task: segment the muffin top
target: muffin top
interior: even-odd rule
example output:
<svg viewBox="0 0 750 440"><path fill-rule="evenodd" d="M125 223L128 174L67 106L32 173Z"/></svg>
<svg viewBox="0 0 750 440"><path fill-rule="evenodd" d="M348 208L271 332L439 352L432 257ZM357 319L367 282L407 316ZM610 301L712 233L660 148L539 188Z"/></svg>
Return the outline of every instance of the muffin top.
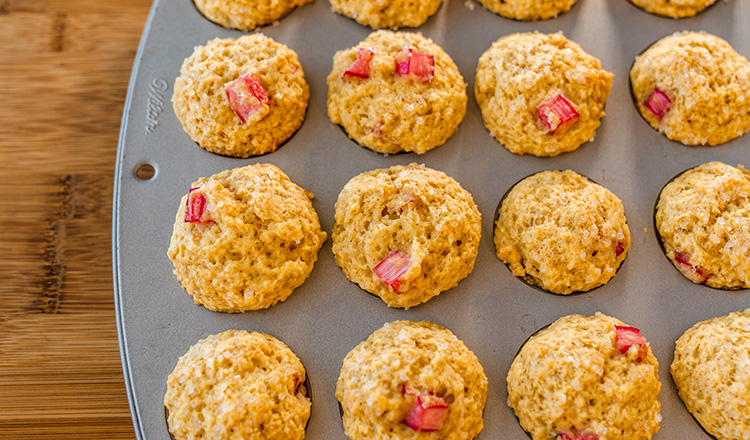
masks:
<svg viewBox="0 0 750 440"><path fill-rule="evenodd" d="M568 11L578 0L478 0L487 9L504 17L512 19L526 21L545 20L557 17L559 15Z"/></svg>
<svg viewBox="0 0 750 440"><path fill-rule="evenodd" d="M534 32L512 34L499 38L480 57L476 71L475 94L485 124L491 135L510 151L517 154L531 154L537 156L552 156L577 149L581 144L594 139L595 132L604 114L604 106L611 88L613 74L602 69L599 60L588 54L576 43L565 38L562 33L545 34Z"/></svg>
<svg viewBox="0 0 750 440"><path fill-rule="evenodd" d="M236 312L266 308L286 299L310 274L317 259L318 252L327 235L321 228L318 217L311 203L313 195L296 185L276 166L268 164L256 164L224 171L208 178L202 178L192 184L190 192L182 198L175 219L168 255L173 262L175 274L195 302L215 311Z"/></svg>
<svg viewBox="0 0 750 440"><path fill-rule="evenodd" d="M643 9L648 12L653 14L671 18L684 18L693 16L714 4L717 0L629 0L635 5Z"/></svg>
<svg viewBox="0 0 750 440"><path fill-rule="evenodd" d="M494 238L497 257L506 263L515 276L523 278L529 283L556 294L565 294L588 291L609 281L625 258L630 247L630 234L621 201L607 189L570 170L564 171L551 170L538 173L523 179L510 190L503 201L496 221Z"/></svg>
<svg viewBox="0 0 750 440"><path fill-rule="evenodd" d="M468 440L476 437L483 428L482 416L487 394L487 378L476 356L448 329L428 321L396 321L387 323L350 351L344 359L336 387L336 397L340 402L343 413L343 424L347 436L353 440L441 438L448 440Z"/></svg>
<svg viewBox="0 0 750 440"><path fill-rule="evenodd" d="M450 56L431 40L417 33L382 31L372 33L355 47L336 52L333 59L333 67L327 79L328 89L327 102L328 116L333 123L341 125L349 136L360 145L380 153L391 154L402 152L424 153L446 142L456 131L465 114L467 102L466 85L460 72Z"/></svg>
<svg viewBox="0 0 750 440"><path fill-rule="evenodd" d="M750 407L747 400L748 390L750 386L750 308L742 312L736 312L697 323L689 329L677 340L671 372L681 398L690 412L707 432L719 440L742 440L750 434Z"/></svg>
<svg viewBox="0 0 750 440"><path fill-rule="evenodd" d="M693 282L723 289L750 288L750 261L748 251L750 247L750 171L740 167L734 167L715 160L686 171L665 186L661 192L656 208L655 223L666 255L679 271Z"/></svg>
<svg viewBox="0 0 750 440"><path fill-rule="evenodd" d="M651 351L650 346L637 328L627 326L615 318L597 312L594 316L570 315L564 316L529 338L513 361L507 377L509 404L513 409L521 425L531 436L533 440L565 440L598 438L603 440L648 439L659 429L660 415L658 363Z"/></svg>
<svg viewBox="0 0 750 440"><path fill-rule="evenodd" d="M356 20L360 24L376 29L389 29L393 30L403 27L418 27L437 11L443 0L423 0L419 1L405 0L329 0L333 11Z"/></svg>
<svg viewBox="0 0 750 440"><path fill-rule="evenodd" d="M228 28L243 30L247 31L252 30L259 26L270 24L282 18L297 7L313 1L312 0L198 0L193 0L197 8L205 17L214 22Z"/></svg>
<svg viewBox="0 0 750 440"><path fill-rule="evenodd" d="M300 440L304 438L306 426L312 406L305 387L305 370L299 359L284 343L273 337L262 333L239 330L229 330L208 337L193 345L186 354L181 357L168 379L164 403L168 413L169 430L176 440L200 439L209 440L239 440L244 439L281 440Z"/></svg>
<svg viewBox="0 0 750 440"><path fill-rule="evenodd" d="M204 149L215 154L244 158L273 152L296 132L304 120L309 98L309 89L296 52L259 32L237 38L215 39L195 48L193 53L182 64L180 75L175 81L172 100L175 113L187 134Z"/></svg>
<svg viewBox="0 0 750 440"><path fill-rule="evenodd" d="M472 271L477 254L481 233L481 216L470 194L445 173L415 164L365 172L351 179L342 190L335 205L335 222L332 233L332 248L336 261L347 277L365 290L378 296L391 307L411 307L424 302L444 291L455 286Z"/></svg>
<svg viewBox="0 0 750 440"><path fill-rule="evenodd" d="M725 40L704 32L681 31L660 39L636 58L630 72L631 89L639 112L652 127L671 139L687 145L718 145L738 137L750 130L750 78L750 64L746 58L735 51Z"/></svg>

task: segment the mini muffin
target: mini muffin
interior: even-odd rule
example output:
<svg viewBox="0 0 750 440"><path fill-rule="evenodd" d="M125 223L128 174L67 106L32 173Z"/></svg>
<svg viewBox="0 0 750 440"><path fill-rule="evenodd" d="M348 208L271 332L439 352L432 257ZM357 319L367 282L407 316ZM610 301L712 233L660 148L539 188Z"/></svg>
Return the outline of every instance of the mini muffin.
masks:
<svg viewBox="0 0 750 440"><path fill-rule="evenodd" d="M517 20L527 21L544 20L556 17L560 14L567 12L578 0L478 0L487 9L504 17Z"/></svg>
<svg viewBox="0 0 750 440"><path fill-rule="evenodd" d="M174 265L174 273L195 302L215 311L236 312L266 308L286 299L311 273L319 251L327 235L321 228L318 217L311 203L313 195L296 185L277 167L265 163L224 171L209 178L202 178L193 183L189 194L182 198L175 220L168 255Z"/></svg>
<svg viewBox="0 0 750 440"><path fill-rule="evenodd" d="M508 402L524 430L528 432L533 440L586 440L599 439L614 440L648 440L658 431L661 418L658 396L661 386L658 377L658 363L651 350L649 344L637 328L627 326L617 319L596 312L595 316L570 315L562 317L530 338L523 346L513 361L507 377Z"/></svg>
<svg viewBox="0 0 750 440"><path fill-rule="evenodd" d="M750 386L750 308L742 312L737 312L700 322L689 329L677 340L674 359L671 368L671 373L681 398L690 412L706 431L718 440L747 440L750 436L750 402L747 397Z"/></svg>
<svg viewBox="0 0 750 440"><path fill-rule="evenodd" d="M750 64L746 58L738 54L725 40L703 32L682 31L662 38L637 57L630 71L630 84L634 100L640 113L649 124L668 138L689 145L718 145L743 135L750 129Z"/></svg>
<svg viewBox="0 0 750 440"><path fill-rule="evenodd" d="M413 152L421 154L446 142L457 129L465 114L467 102L466 85L457 67L449 56L438 45L417 33L377 31L353 48L335 52L333 68L327 79L328 86L327 107L330 120L342 126L350 137L362 146L381 153Z"/></svg>
<svg viewBox="0 0 750 440"><path fill-rule="evenodd" d="M204 46L197 46L192 55L185 60L175 82L172 100L174 110L186 133L203 148L210 152L226 156L245 157L260 155L274 151L295 133L304 120L309 98L308 86L296 53L287 47L261 34L256 33L233 39L213 39Z"/></svg>
<svg viewBox="0 0 750 440"><path fill-rule="evenodd" d="M565 38L562 33L546 34L535 32L510 34L499 39L480 57L476 71L475 93L486 127L495 138L510 151L517 154L531 154L537 156L553 156L576 149L585 142L592 140L603 116L605 103L611 89L613 74L602 69L599 60L586 53L579 45Z"/></svg>
<svg viewBox="0 0 750 440"><path fill-rule="evenodd" d="M741 167L737 168L718 162L709 162L685 172L666 185L661 192L656 208L655 223L666 255L678 270L693 282L721 289L750 288L750 175L750 171Z"/></svg>
<svg viewBox="0 0 750 440"><path fill-rule="evenodd" d="M378 296L391 307L410 307L424 302L443 291L452 288L472 271L477 254L481 233L481 216L470 194L453 179L442 172L415 164L365 172L351 179L339 194L335 207L335 222L332 233L333 242L332 249L337 263L348 278L365 290Z"/></svg>
<svg viewBox="0 0 750 440"><path fill-rule="evenodd" d="M497 257L506 263L515 276L523 278L529 283L553 293L565 295L575 292L584 292L606 283L613 277L626 256L630 246L630 234L621 201L607 189L572 171L544 171L525 178L513 187L502 202L496 222L494 239Z"/></svg>
<svg viewBox="0 0 750 440"><path fill-rule="evenodd" d="M336 387L336 397L340 403L345 434L352 440L415 439L471 440L484 428L482 416L487 394L488 380L476 356L448 329L427 321L397 321L387 323L350 351L344 359Z"/></svg>
<svg viewBox="0 0 750 440"><path fill-rule="evenodd" d="M683 18L693 16L714 4L717 0L629 0L635 5L643 9L648 12L653 14L671 18Z"/></svg>
<svg viewBox="0 0 750 440"><path fill-rule="evenodd" d="M437 11L443 0L424 0L420 1L404 0L329 0L333 10L335 12L353 19L363 25L376 29L394 29L402 27L418 27Z"/></svg>
<svg viewBox="0 0 750 440"><path fill-rule="evenodd" d="M297 7L313 1L312 0L199 0L194 0L197 9L208 19L222 26L229 28L249 31L259 26L270 24L284 17Z"/></svg>
<svg viewBox="0 0 750 440"><path fill-rule="evenodd" d="M243 439L274 440L302 440L305 436L305 428L311 412L311 403L305 387L305 370L299 359L284 343L273 337L265 334L240 330L230 330L203 339L190 348L188 352L179 359L168 379L164 403L167 410L169 430L175 440L203 439L208 440Z"/></svg>

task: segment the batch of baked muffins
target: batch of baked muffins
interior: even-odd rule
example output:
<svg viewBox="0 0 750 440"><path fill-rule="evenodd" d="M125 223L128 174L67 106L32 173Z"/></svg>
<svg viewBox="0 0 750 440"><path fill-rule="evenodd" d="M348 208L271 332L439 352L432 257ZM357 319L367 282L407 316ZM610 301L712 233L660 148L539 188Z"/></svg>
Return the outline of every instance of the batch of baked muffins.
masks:
<svg viewBox="0 0 750 440"><path fill-rule="evenodd" d="M176 277L197 304L217 312L234 313L266 309L288 298L309 276L327 238L343 276L390 307L413 308L456 286L472 272L479 248L482 217L470 193L448 174L416 163L371 170L352 177L339 192L332 231L323 231L309 191L298 186L278 166L261 163L227 170L194 182L179 202L168 252ZM332 10L374 30L356 46L335 53L327 80L327 112L331 123L340 125L355 144L383 154L424 153L445 143L458 129L467 108L467 86L455 63L442 48L414 30L438 10L443 0L330 0ZM593 316L565 315L531 336L519 350L507 374L508 402L523 429L535 440L591 440L650 439L660 428L658 363L645 336L638 329L600 312ZM475 354L449 330L431 322L402 320L385 323L343 358L335 393L341 409L343 429L350 439L472 439L481 432L489 382ZM596 59L561 33L525 32L501 36L478 58L474 92L485 126L498 143L514 154L547 157L570 152L595 137L614 78ZM169 430L174 439L303 439L311 408L305 369L297 356L281 341L264 333L231 330L199 340L178 362L169 378L165 398ZM495 254L516 277L553 295L585 293L612 280L631 248L631 235L620 199L608 189L569 169L533 173L508 190L493 217ZM173 107L186 134L205 150L219 155L246 158L272 153L303 125L310 93L296 52L257 31L237 38L210 40L186 58L174 83ZM636 56L628 78L635 105L648 124L668 138L689 145L721 145L750 131L750 63L724 40L704 32L685 31L666 36ZM750 170L714 161L689 169L666 184L656 201L655 224L666 257L691 282L723 290L750 289ZM697 323L677 340L671 374L686 408L709 434L720 440L750 440L750 309ZM228 28L250 31L277 21L311 0L194 0L204 17ZM478 0L487 9L508 19L532 21L553 19L573 7L577 0ZM673 19L694 16L717 0L628 0L645 12Z"/></svg>

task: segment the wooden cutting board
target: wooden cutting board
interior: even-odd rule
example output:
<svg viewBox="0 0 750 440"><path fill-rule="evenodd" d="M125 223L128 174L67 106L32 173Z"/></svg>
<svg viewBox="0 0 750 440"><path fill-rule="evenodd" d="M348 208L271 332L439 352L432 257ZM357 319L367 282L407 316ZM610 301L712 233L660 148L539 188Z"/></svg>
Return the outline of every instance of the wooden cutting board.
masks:
<svg viewBox="0 0 750 440"><path fill-rule="evenodd" d="M134 439L134 434L122 375L113 302L111 255L111 217L113 180L120 122L133 60L151 4L151 0L0 0L0 439Z"/></svg>

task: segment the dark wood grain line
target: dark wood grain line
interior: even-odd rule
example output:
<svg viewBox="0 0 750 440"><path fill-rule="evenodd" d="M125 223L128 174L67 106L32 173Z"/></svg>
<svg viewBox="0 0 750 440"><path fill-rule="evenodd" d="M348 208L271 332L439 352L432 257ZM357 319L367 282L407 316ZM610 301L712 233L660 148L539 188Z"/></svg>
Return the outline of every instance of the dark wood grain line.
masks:
<svg viewBox="0 0 750 440"><path fill-rule="evenodd" d="M51 51L56 52L63 52L65 45L65 34L67 17L67 13L57 13L53 22Z"/></svg>
<svg viewBox="0 0 750 440"><path fill-rule="evenodd" d="M59 208L54 219L50 221L46 233L46 244L44 252L44 272L41 290L41 298L39 304L39 310L43 313L58 313L62 299L63 285L66 270L64 262L64 245L66 234L66 220L72 216L72 200L74 189L74 180L73 176L68 175L59 180L60 196Z"/></svg>
<svg viewBox="0 0 750 440"><path fill-rule="evenodd" d="M41 289L41 297L38 307L42 313L57 313L61 299L64 274L64 267L62 263L62 257L58 247L60 241L60 234L61 226L59 221L52 221L47 232L46 240L47 244L44 253L45 262L43 279Z"/></svg>

